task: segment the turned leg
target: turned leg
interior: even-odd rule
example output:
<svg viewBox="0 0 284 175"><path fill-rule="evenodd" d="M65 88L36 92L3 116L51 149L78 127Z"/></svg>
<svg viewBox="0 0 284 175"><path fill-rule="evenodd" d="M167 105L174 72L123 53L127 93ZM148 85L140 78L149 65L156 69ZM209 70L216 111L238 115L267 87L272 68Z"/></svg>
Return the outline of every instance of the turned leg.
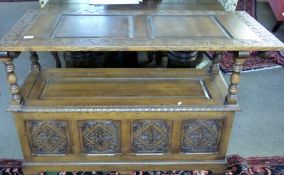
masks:
<svg viewBox="0 0 284 175"><path fill-rule="evenodd" d="M209 72L212 73L218 73L220 69L219 68L219 63L221 59L222 55L222 52L214 52L212 60L212 63L209 68Z"/></svg>
<svg viewBox="0 0 284 175"><path fill-rule="evenodd" d="M31 66L31 71L34 72L39 72L41 69L41 67L38 61L39 59L39 58L36 52L32 51L31 53L30 51Z"/></svg>
<svg viewBox="0 0 284 175"><path fill-rule="evenodd" d="M229 104L237 104L237 94L239 90L238 85L240 81L240 74L242 70L242 65L245 60L245 58L247 58L249 57L249 53L245 52L240 52L242 53L235 52L234 55L233 72L230 78L230 84L228 89L228 93L226 97L226 103Z"/></svg>
<svg viewBox="0 0 284 175"><path fill-rule="evenodd" d="M51 53L53 56L56 62L56 68L61 68L61 62L59 57L58 52L51 52Z"/></svg>
<svg viewBox="0 0 284 175"><path fill-rule="evenodd" d="M12 97L12 99L11 104L16 105L21 104L22 100L22 98L20 94L20 89L17 82L17 78L15 72L15 67L13 63L14 58L16 58L19 54L20 53L10 52L0 52L0 60L4 63L7 74L7 79L10 86L10 90Z"/></svg>

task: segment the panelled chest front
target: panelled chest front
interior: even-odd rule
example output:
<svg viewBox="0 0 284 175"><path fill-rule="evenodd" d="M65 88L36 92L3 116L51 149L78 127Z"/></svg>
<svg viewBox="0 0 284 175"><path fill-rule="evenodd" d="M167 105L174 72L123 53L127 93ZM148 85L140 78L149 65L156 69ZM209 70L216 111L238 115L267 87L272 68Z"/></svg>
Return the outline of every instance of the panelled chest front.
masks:
<svg viewBox="0 0 284 175"><path fill-rule="evenodd" d="M203 70L175 69L52 69L36 73L31 73L23 88L23 93L25 100L19 112L14 113L15 118L23 149L25 160L29 162L75 162L79 160L83 162L93 161L97 162L146 161L193 161L224 160L228 143L234 112L237 108L236 106L230 107L224 104L225 95L223 91L227 87L219 74L210 74ZM127 170L136 170L130 166Z"/></svg>

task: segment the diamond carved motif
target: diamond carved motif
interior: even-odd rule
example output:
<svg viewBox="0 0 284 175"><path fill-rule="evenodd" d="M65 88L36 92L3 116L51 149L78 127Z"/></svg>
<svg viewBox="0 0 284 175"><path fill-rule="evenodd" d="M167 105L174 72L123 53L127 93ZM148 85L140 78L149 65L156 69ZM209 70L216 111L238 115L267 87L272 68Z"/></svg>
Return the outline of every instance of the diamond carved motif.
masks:
<svg viewBox="0 0 284 175"><path fill-rule="evenodd" d="M218 151L218 149L220 134L222 126L222 121L220 120L191 120L183 122L183 126L182 147L183 152L194 153L210 152L214 152Z"/></svg>
<svg viewBox="0 0 284 175"><path fill-rule="evenodd" d="M102 154L119 153L120 151L120 123L117 121L108 121L98 120L96 121L83 121L79 123L79 127L81 132L81 143L82 151L83 153L92 154Z"/></svg>
<svg viewBox="0 0 284 175"><path fill-rule="evenodd" d="M132 150L137 153L159 153L168 152L169 150L170 137L171 125L169 122L161 120L134 120L132 126L132 138L133 136L132 143Z"/></svg>
<svg viewBox="0 0 284 175"><path fill-rule="evenodd" d="M27 129L28 133L31 150L33 154L66 154L70 152L69 140L68 133L68 125L66 121L27 121L26 124Z"/></svg>

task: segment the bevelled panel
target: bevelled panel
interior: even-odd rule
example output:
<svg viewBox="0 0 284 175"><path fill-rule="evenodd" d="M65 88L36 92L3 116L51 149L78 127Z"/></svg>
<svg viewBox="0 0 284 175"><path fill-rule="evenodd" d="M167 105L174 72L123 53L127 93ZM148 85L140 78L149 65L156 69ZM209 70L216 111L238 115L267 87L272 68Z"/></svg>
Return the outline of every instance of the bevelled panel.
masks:
<svg viewBox="0 0 284 175"><path fill-rule="evenodd" d="M79 127L81 134L81 148L83 153L90 154L108 154L119 153L120 151L120 123L119 121L107 120L85 120L87 121L83 121L79 122Z"/></svg>
<svg viewBox="0 0 284 175"><path fill-rule="evenodd" d="M185 16L179 15L169 15L165 16L161 15L157 15L153 16L148 16L149 21L153 22L150 25L152 30L152 34L154 37L161 38L171 37L172 38L197 38L201 37L206 38L227 38L230 36L229 35L226 30L225 30L220 26L222 26L214 16L206 15L193 16L183 15ZM171 24L173 26L177 26L175 27L170 27L165 30L166 23L167 24ZM206 23L206 27L203 28L199 26L201 26L205 25Z"/></svg>
<svg viewBox="0 0 284 175"><path fill-rule="evenodd" d="M29 139L29 142L32 154L65 154L70 153L70 146L68 132L68 125L67 121L48 121L32 120L30 121L26 121L26 126Z"/></svg>
<svg viewBox="0 0 284 175"><path fill-rule="evenodd" d="M129 25L129 19L133 19L129 16L114 16L108 15L104 16L96 15L63 15L59 22L55 31L53 35L54 38L128 38L131 33L131 28Z"/></svg>
<svg viewBox="0 0 284 175"><path fill-rule="evenodd" d="M171 122L163 120L134 120L132 124L132 151L136 153L164 153L169 151L170 145L170 139L171 127Z"/></svg>
<svg viewBox="0 0 284 175"><path fill-rule="evenodd" d="M223 122L220 120L188 120L183 122L182 141L181 148L182 146L182 151L188 153L199 153L216 152L218 151L219 141Z"/></svg>

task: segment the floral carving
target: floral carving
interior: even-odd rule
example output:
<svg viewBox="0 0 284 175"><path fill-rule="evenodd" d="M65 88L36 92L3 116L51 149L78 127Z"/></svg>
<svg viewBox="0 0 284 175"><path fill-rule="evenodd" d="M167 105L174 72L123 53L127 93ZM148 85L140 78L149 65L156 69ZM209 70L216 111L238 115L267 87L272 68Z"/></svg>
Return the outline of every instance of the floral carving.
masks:
<svg viewBox="0 0 284 175"><path fill-rule="evenodd" d="M162 120L137 120L133 122L132 126L133 134L132 132L133 141L132 145L133 149L134 152L139 153L159 153L168 152L169 149L170 137L171 126L169 122Z"/></svg>
<svg viewBox="0 0 284 175"><path fill-rule="evenodd" d="M182 146L182 150L185 152L191 153L212 152L216 152L218 151L219 139L222 126L222 121L220 120L187 120L189 121L184 121L183 126Z"/></svg>
<svg viewBox="0 0 284 175"><path fill-rule="evenodd" d="M65 121L27 121L26 124L27 129L30 140L30 144L32 153L35 154L65 154L69 153L70 149L69 145L68 130L67 122Z"/></svg>
<svg viewBox="0 0 284 175"><path fill-rule="evenodd" d="M93 154L103 154L116 153L120 152L120 123L116 121L101 121L97 120L99 121L83 121L79 123L80 131L81 129L82 139L81 143L82 145L82 150L84 153Z"/></svg>

